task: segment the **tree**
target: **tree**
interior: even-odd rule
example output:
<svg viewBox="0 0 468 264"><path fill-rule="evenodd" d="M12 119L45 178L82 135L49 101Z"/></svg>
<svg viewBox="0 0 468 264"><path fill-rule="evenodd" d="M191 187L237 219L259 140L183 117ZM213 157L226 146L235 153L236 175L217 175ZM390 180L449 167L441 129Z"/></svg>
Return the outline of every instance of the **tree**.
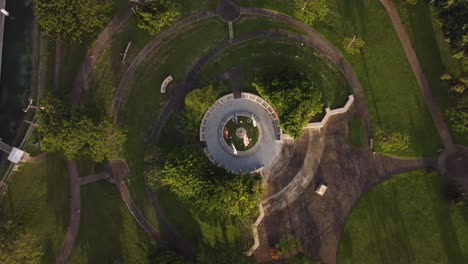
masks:
<svg viewBox="0 0 468 264"><path fill-rule="evenodd" d="M48 152L62 152L67 159L85 158L89 158L97 162L117 156L119 148L126 141L126 136L117 128L113 124L108 118L95 114L90 106L84 106L73 108L66 106L62 101L48 96L43 103L44 110L40 111L38 129L41 139L40 144L42 150Z"/></svg>
<svg viewBox="0 0 468 264"><path fill-rule="evenodd" d="M111 10L111 4L109 0L36 0L35 14L41 29L47 37L54 39L58 39L70 42L81 42L94 33L99 29L104 27L109 21L108 15Z"/></svg>
<svg viewBox="0 0 468 264"><path fill-rule="evenodd" d="M146 30L152 35L156 35L164 28L171 25L177 21L181 14L181 6L174 1L170 0L153 0L151 1L145 1L143 5L138 6L137 11L137 16L139 20L138 27L142 29Z"/></svg>
<svg viewBox="0 0 468 264"><path fill-rule="evenodd" d="M445 38L449 43L454 57L460 59L466 59L466 54L468 51L468 9L464 0L435 0L430 2L435 6L441 24L441 28Z"/></svg>
<svg viewBox="0 0 468 264"><path fill-rule="evenodd" d="M186 203L193 204L195 208L207 215L215 216L223 219L230 218L246 219L256 214L258 201L261 193L261 177L257 175L246 174L236 175L226 172L224 169L217 167L210 162L198 145L194 145L176 149L170 154L162 168L158 165L146 168L145 173L149 183L154 188L167 188L177 196L182 201Z"/></svg>
<svg viewBox="0 0 468 264"><path fill-rule="evenodd" d="M328 5L327 0L294 0L294 15L300 20L307 24L312 25L316 21L323 21L330 11Z"/></svg>
<svg viewBox="0 0 468 264"><path fill-rule="evenodd" d="M351 54L355 54L360 53L362 47L363 48L365 44L365 43L363 40L355 36L352 38L345 38L342 43L346 51Z"/></svg>
<svg viewBox="0 0 468 264"><path fill-rule="evenodd" d="M268 76L264 76L262 81L253 83L253 85L261 96L267 100L276 110L279 116L282 129L295 138L298 138L302 133L304 127L310 120L314 116L323 110L322 94L317 84L306 79L296 72L292 72L287 70L281 70Z"/></svg>
<svg viewBox="0 0 468 264"><path fill-rule="evenodd" d="M27 232L17 225L11 220L10 220L0 224L0 263L19 264L33 264L40 263L42 257L44 253L38 238L37 236L31 233Z"/></svg>
<svg viewBox="0 0 468 264"><path fill-rule="evenodd" d="M461 134L463 134L468 133L468 98L466 97L465 97L453 108L447 110L447 115L449 118L452 128L452 129Z"/></svg>
<svg viewBox="0 0 468 264"><path fill-rule="evenodd" d="M218 91L214 89L212 85L199 89L194 90L187 95L185 99L185 110L183 114L183 118L185 127L187 134L192 135L198 135L198 130L200 126L201 120L204 114L215 102L219 96Z"/></svg>
<svg viewBox="0 0 468 264"><path fill-rule="evenodd" d="M416 5L417 4L417 0L406 0L407 3L412 5Z"/></svg>

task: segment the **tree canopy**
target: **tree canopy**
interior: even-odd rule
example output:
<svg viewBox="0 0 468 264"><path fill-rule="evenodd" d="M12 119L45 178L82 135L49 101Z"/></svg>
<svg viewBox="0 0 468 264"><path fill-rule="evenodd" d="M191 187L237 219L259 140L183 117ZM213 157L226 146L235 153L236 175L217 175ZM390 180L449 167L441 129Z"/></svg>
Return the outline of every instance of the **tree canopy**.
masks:
<svg viewBox="0 0 468 264"><path fill-rule="evenodd" d="M152 162L153 166L146 166L146 175L152 187L157 188L165 187L174 193L181 201L192 204L201 212L207 215L215 216L223 219L232 218L244 219L257 214L257 206L261 191L261 179L259 175L244 174L240 175L235 175L227 172L223 169L212 164L208 159L199 146L195 145L176 149L168 155L165 165L161 166L156 162Z"/></svg>
<svg viewBox="0 0 468 264"><path fill-rule="evenodd" d="M39 112L39 125L38 130L41 138L40 145L42 150L48 152L62 152L66 158L71 159L82 158L91 159L98 162L117 156L120 146L125 142L126 138L122 131L115 127L111 121L107 118L94 112L91 106L82 106L74 108L68 106L58 99L48 97L41 105L45 108Z"/></svg>
<svg viewBox="0 0 468 264"><path fill-rule="evenodd" d="M9 220L4 222L0 222L0 263L19 264L33 264L40 263L43 253L41 245L37 236L24 230L12 220Z"/></svg>
<svg viewBox="0 0 468 264"><path fill-rule="evenodd" d="M450 44L454 57L459 58L464 58L466 61L466 55L468 51L468 9L466 1L462 0L435 0L430 2L436 7L437 13L441 23L441 28L446 39Z"/></svg>
<svg viewBox="0 0 468 264"><path fill-rule="evenodd" d="M141 5L137 6L137 16L139 20L138 26L142 29L146 30L152 35L156 35L164 28L173 24L180 17L181 13L181 6L174 1L170 0L154 0L150 1L146 1Z"/></svg>
<svg viewBox="0 0 468 264"><path fill-rule="evenodd" d="M102 28L107 24L109 20L108 16L111 10L111 2L107 0L36 0L35 13L37 19L40 27L47 37L54 39L58 39L70 42L81 42L86 39L89 35L93 35L98 29Z"/></svg>
<svg viewBox="0 0 468 264"><path fill-rule="evenodd" d="M297 18L301 20L307 24L312 25L316 21L323 21L330 11L328 5L327 0L294 0L294 14Z"/></svg>
<svg viewBox="0 0 468 264"><path fill-rule="evenodd" d="M278 114L280 119L282 129L295 138L299 137L302 133L303 128L310 120L315 115L322 112L324 105L322 101L322 93L317 84L311 81L306 79L300 74L293 72L281 71L269 76L263 77L262 81L253 83L259 94L268 101L274 107Z"/></svg>
<svg viewBox="0 0 468 264"><path fill-rule="evenodd" d="M365 43L362 39L355 36L352 38L345 38L342 43L344 48L348 53L352 54L356 54L360 53L361 50L360 49L364 47Z"/></svg>

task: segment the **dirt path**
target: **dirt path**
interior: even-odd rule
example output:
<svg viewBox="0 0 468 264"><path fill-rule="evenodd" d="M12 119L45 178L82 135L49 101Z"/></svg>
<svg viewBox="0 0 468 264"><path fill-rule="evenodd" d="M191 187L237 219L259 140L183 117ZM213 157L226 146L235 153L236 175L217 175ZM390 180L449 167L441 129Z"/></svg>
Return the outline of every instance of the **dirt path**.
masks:
<svg viewBox="0 0 468 264"><path fill-rule="evenodd" d="M453 141L451 135L440 108L433 97L431 89L418 58L403 24L396 7L391 0L380 0L392 22L400 40L412 69L422 93L426 102L444 146L448 149L453 149Z"/></svg>

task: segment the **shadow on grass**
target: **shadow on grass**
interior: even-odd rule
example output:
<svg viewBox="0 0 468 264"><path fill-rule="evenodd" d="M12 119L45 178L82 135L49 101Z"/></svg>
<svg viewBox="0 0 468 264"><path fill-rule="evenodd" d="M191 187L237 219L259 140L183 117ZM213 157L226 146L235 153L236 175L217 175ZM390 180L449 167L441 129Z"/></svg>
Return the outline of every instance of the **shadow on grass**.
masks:
<svg viewBox="0 0 468 264"><path fill-rule="evenodd" d="M448 201L444 199L439 199L438 203L434 204L433 209L433 214L436 219L436 221L441 240L442 245L448 261L448 263L468 263L468 256L464 256L462 249L460 246L459 239L454 225L452 221L448 203ZM434 181L434 189L440 190L441 182L443 181Z"/></svg>

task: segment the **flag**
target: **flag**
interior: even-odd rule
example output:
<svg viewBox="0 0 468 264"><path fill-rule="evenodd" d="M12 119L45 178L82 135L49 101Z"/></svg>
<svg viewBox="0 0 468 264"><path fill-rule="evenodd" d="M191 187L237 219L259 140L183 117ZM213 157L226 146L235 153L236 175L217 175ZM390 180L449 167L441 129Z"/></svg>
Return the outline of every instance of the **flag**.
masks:
<svg viewBox="0 0 468 264"><path fill-rule="evenodd" d="M237 125L238 121L237 116L235 112L234 114L233 119L233 123L234 121Z"/></svg>
<svg viewBox="0 0 468 264"><path fill-rule="evenodd" d="M247 133L245 133L243 139L244 146L247 147L250 143L250 141L247 135Z"/></svg>
<svg viewBox="0 0 468 264"><path fill-rule="evenodd" d="M239 154L238 153L234 145L233 144L232 142L231 145L233 150L233 154L235 155Z"/></svg>
<svg viewBox="0 0 468 264"><path fill-rule="evenodd" d="M254 118L253 113L251 116L252 123L254 127L257 127L257 123L255 119Z"/></svg>
<svg viewBox="0 0 468 264"><path fill-rule="evenodd" d="M224 135L227 140L229 136L229 132L227 128L228 127L224 127Z"/></svg>

